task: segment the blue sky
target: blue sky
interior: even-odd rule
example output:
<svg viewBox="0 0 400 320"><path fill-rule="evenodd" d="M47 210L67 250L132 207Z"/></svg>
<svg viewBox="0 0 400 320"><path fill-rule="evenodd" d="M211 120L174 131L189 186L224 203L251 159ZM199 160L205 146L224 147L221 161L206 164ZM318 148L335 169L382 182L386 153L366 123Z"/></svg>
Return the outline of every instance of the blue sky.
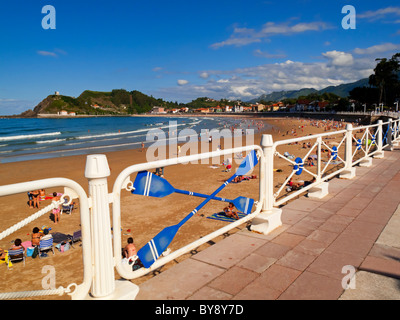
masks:
<svg viewBox="0 0 400 320"><path fill-rule="evenodd" d="M308 87L321 88L355 81L370 75L376 63L374 58L389 57L400 50L400 5L397 1L343 0L235 1L182 0L159 1L131 1L16 0L0 2L0 115L16 114L36 106L42 99L55 92L76 97L85 90L109 91L115 89L138 90L158 98L182 102L205 96L218 99L223 98L248 100L273 91L292 90ZM356 29L342 29L342 7L351 4L356 10ZM56 10L56 30L42 29L43 5L52 5Z"/></svg>

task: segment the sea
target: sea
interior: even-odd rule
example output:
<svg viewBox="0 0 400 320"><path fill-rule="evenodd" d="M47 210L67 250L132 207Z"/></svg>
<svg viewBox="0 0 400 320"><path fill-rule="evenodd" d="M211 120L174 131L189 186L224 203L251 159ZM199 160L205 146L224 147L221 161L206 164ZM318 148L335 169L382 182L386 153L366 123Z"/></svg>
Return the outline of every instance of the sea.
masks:
<svg viewBox="0 0 400 320"><path fill-rule="evenodd" d="M177 134L184 129L192 129L191 132L196 133L199 139L209 139L211 130L233 129L237 132L248 130L258 131L259 127L253 120L244 120L239 118L221 117L169 117L158 116L120 117L104 117L48 118L0 118L0 163L4 163L51 158L87 154L91 154L130 149L141 148L143 142L146 148L150 145L148 137L158 133L159 140L161 130L165 133L166 141L171 131ZM155 143L153 138L150 143Z"/></svg>

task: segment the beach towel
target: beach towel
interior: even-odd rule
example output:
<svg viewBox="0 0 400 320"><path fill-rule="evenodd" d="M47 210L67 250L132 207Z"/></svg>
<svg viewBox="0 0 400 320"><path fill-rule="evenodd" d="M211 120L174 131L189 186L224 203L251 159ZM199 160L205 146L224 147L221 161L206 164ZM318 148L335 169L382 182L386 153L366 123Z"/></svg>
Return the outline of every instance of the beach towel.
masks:
<svg viewBox="0 0 400 320"><path fill-rule="evenodd" d="M209 219L218 220L228 222L232 222L237 221L236 219L232 218L226 216L224 212L217 212L219 213L215 213L210 216L206 217ZM240 219L246 216L246 214L238 212L239 219Z"/></svg>
<svg viewBox="0 0 400 320"><path fill-rule="evenodd" d="M69 239L68 235L62 233L56 232L54 233L52 233L54 243L60 243L68 240Z"/></svg>

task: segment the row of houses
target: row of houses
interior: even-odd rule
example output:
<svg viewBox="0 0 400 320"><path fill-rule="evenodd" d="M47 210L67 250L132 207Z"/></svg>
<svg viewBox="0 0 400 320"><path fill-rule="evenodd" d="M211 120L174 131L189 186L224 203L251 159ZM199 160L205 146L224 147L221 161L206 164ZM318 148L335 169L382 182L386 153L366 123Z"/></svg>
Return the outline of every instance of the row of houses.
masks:
<svg viewBox="0 0 400 320"><path fill-rule="evenodd" d="M185 107L178 109L166 109L162 107L153 107L150 113L186 113L190 112L201 113L211 113L232 112L236 113L243 112L260 112L265 109L265 105L259 104L254 104L256 105L246 106L237 105L233 106L228 106L220 107L222 106L212 107L207 107L195 109L190 109Z"/></svg>
<svg viewBox="0 0 400 320"><path fill-rule="evenodd" d="M329 104L329 102L325 101L320 101L298 100L296 104L292 105L286 105L282 102L273 103L273 104L266 105L258 103L247 106L236 105L234 106L228 106L206 107L195 109L190 109L186 107L178 109L166 109L162 107L153 107L150 113L185 113L189 112L202 113L208 113L231 112L235 113L246 112L259 112L268 111L266 112L283 111L293 112L300 111L324 111Z"/></svg>

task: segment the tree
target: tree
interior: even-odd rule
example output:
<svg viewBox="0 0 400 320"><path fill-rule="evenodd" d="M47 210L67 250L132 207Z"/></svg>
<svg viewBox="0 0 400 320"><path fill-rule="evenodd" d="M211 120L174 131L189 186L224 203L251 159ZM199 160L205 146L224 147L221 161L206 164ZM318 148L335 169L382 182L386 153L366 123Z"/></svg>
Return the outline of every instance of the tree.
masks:
<svg viewBox="0 0 400 320"><path fill-rule="evenodd" d="M391 59L381 58L375 60L380 62L378 62L374 70L374 74L369 77L369 84L379 89L379 104L385 102L390 105L392 105L398 94L398 90L400 85L399 79L400 63L400 53L396 53Z"/></svg>

